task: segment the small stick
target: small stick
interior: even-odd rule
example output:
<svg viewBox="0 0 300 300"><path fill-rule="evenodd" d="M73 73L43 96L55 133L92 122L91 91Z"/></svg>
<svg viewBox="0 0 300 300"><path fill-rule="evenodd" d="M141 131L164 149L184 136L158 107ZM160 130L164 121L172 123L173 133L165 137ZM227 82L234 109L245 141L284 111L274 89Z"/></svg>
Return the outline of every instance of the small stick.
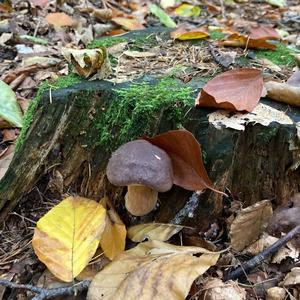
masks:
<svg viewBox="0 0 300 300"><path fill-rule="evenodd" d="M13 289L26 289L31 291L37 294L32 300L42 300L49 299L54 297L68 295L72 295L76 293L87 289L92 281L86 280L82 281L71 286L58 288L45 289L28 284L19 284L11 282L7 280L0 280L0 285Z"/></svg>
<svg viewBox="0 0 300 300"><path fill-rule="evenodd" d="M229 273L225 278L227 282L227 280L232 280L236 279L242 275L244 275L259 265L265 260L266 260L268 256L275 253L276 252L289 241L294 238L298 235L300 234L300 224L293 229L287 233L287 234L272 245L248 261Z"/></svg>

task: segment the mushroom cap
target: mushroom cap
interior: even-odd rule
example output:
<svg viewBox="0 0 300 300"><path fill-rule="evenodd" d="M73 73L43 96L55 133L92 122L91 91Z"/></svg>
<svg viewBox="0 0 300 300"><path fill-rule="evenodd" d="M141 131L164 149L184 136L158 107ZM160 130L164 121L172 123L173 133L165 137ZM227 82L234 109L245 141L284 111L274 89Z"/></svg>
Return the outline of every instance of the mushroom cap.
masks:
<svg viewBox="0 0 300 300"><path fill-rule="evenodd" d="M134 140L123 145L114 152L109 160L106 173L109 181L116 186L127 186L133 184L139 185L138 184L147 186L159 192L165 192L171 189L173 182L173 172L171 159L165 151L144 140Z"/></svg>

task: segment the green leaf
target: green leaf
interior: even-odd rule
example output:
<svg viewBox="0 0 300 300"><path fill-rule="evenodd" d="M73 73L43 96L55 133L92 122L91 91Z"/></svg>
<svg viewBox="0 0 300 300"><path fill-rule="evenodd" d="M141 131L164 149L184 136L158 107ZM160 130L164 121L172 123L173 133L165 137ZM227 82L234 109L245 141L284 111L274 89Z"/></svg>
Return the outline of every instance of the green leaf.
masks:
<svg viewBox="0 0 300 300"><path fill-rule="evenodd" d="M286 5L286 4L285 0L267 0L268 3L274 6L281 7L285 7Z"/></svg>
<svg viewBox="0 0 300 300"><path fill-rule="evenodd" d="M44 39L28 35L21 35L18 37L22 40L33 42L35 44L47 45L48 43L48 41Z"/></svg>
<svg viewBox="0 0 300 300"><path fill-rule="evenodd" d="M175 28L177 26L175 22L170 18L170 16L166 14L164 10L163 10L158 6L154 4L151 4L149 8L150 12L156 16L160 21L163 24L167 27L171 28Z"/></svg>
<svg viewBox="0 0 300 300"><path fill-rule="evenodd" d="M0 80L0 117L1 117L10 123L16 126L21 128L22 126L22 112L16 98L15 94L12 90L9 85Z"/></svg>

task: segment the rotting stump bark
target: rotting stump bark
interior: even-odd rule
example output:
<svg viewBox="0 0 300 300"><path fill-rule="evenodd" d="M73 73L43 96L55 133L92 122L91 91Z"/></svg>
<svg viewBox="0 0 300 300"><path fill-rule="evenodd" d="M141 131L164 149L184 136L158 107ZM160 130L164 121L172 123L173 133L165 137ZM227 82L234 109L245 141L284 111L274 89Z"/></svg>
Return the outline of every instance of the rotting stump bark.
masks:
<svg viewBox="0 0 300 300"><path fill-rule="evenodd" d="M125 142L144 134L137 125L137 132L124 132L123 127L117 124L111 127L104 142L99 139L102 128L101 121L113 103L119 106L118 89L130 88L130 84L113 85L112 83L103 81L82 83L52 92L50 102L49 91L44 93L39 103L32 123L22 146L15 156L5 176L0 182L0 202L2 221L25 195L30 202L30 191L38 184L41 177L56 170L62 175L64 190L95 199L99 199L108 194L114 201L119 210L123 208L122 189L114 187L106 181L105 168L112 150L118 145L118 138L120 134ZM300 111L292 108L288 113L294 124L281 124L274 122L267 126L256 124L247 124L244 132L209 123L208 116L213 110L205 109L196 109L185 104L180 107L183 118L179 119L174 117L176 100L174 96L174 105L158 111L153 110L153 115L148 116L149 130L152 135L182 126L193 133L202 146L205 166L217 189L225 191L226 187L247 206L266 198L273 199L279 202L284 202L295 192L299 191L300 175L298 166L300 155L296 124L300 117ZM207 191L199 196L175 187L170 192L160 195L160 207L150 217L160 222L175 222L197 227L207 226L207 222L218 215L222 208L222 199L220 195ZM282 112L286 111L287 107L269 101L265 102ZM150 86L158 83L150 80ZM135 107L132 108L132 117Z"/></svg>

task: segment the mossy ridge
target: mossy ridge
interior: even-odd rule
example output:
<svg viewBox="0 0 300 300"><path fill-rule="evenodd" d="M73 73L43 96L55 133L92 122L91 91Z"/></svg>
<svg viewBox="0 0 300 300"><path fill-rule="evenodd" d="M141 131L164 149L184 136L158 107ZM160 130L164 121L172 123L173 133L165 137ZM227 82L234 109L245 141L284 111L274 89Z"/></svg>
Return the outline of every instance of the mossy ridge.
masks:
<svg viewBox="0 0 300 300"><path fill-rule="evenodd" d="M284 65L289 67L293 67L297 64L293 55L293 51L285 46L284 44L278 42L276 50L257 50L256 53L256 57L259 58L265 58L269 60L277 65Z"/></svg>
<svg viewBox="0 0 300 300"><path fill-rule="evenodd" d="M136 82L125 88L114 90L114 100L109 102L108 106L105 109L105 113L101 113L95 118L94 125L97 130L98 134L96 145L104 146L108 150L112 151L125 142L135 139L144 135L149 135L153 134L153 130L158 124L162 115L166 118L166 122L172 123L175 128L179 128L183 120L185 112L194 105L193 89L169 77L164 77L153 83L148 81Z"/></svg>
<svg viewBox="0 0 300 300"><path fill-rule="evenodd" d="M50 88L54 90L57 89L67 87L72 85L81 81L80 77L75 74L71 74L66 76L62 76L57 79L57 80L53 82L49 82L48 80L42 83L39 88L36 95L31 101L27 110L23 118L23 126L21 131L18 137L16 144L15 152L19 151L25 139L28 130L33 121L35 111L36 111L37 107L42 96L45 92L50 90Z"/></svg>

